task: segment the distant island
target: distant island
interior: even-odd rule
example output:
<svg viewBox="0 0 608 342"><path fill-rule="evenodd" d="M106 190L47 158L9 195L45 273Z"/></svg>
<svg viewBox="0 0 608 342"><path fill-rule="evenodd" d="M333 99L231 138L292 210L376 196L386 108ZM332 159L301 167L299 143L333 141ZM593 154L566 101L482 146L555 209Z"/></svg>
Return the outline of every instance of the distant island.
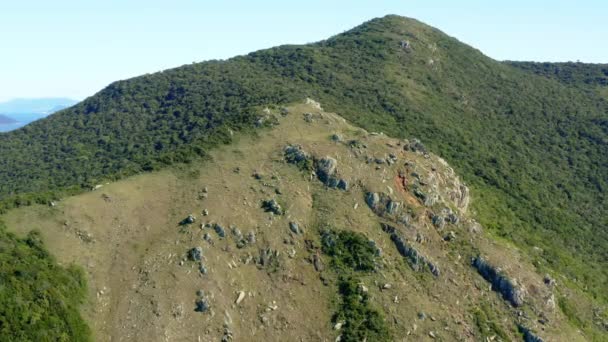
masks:
<svg viewBox="0 0 608 342"><path fill-rule="evenodd" d="M38 120L58 111L70 107L79 101L67 98L19 98L0 103L0 133L17 129L31 122Z"/></svg>
<svg viewBox="0 0 608 342"><path fill-rule="evenodd" d="M17 121L10 117L0 114L0 125L4 125L13 124L17 123Z"/></svg>

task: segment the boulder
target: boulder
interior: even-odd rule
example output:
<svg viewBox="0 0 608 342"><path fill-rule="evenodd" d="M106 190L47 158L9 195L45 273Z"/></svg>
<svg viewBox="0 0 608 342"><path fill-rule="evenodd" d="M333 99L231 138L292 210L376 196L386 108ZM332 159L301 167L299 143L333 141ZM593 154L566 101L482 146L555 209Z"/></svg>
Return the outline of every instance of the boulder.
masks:
<svg viewBox="0 0 608 342"><path fill-rule="evenodd" d="M190 249L188 253L188 257L192 260L195 261L200 261L202 258L203 251L202 247L195 247L191 249Z"/></svg>
<svg viewBox="0 0 608 342"><path fill-rule="evenodd" d="M323 271L324 267L322 260L320 256L316 254L314 254L313 257L313 265L316 271L319 272Z"/></svg>
<svg viewBox="0 0 608 342"><path fill-rule="evenodd" d="M247 238L248 243L253 244L257 243L256 242L256 236L255 232L252 231L248 233Z"/></svg>
<svg viewBox="0 0 608 342"><path fill-rule="evenodd" d="M180 225L186 225L193 224L196 220L195 216L192 214L190 214L184 219L180 222Z"/></svg>
<svg viewBox="0 0 608 342"><path fill-rule="evenodd" d="M432 223L438 230L442 230L444 228L445 224L445 220L442 216L433 214L432 219Z"/></svg>
<svg viewBox="0 0 608 342"><path fill-rule="evenodd" d="M380 202L380 197L378 193L372 192L368 192L366 196L366 202L371 209L374 209Z"/></svg>
<svg viewBox="0 0 608 342"><path fill-rule="evenodd" d="M337 185L337 188L345 191L348 190L349 186L349 185L348 181L344 180L345 179L340 179Z"/></svg>
<svg viewBox="0 0 608 342"><path fill-rule="evenodd" d="M225 230L222 226L218 224L214 224L213 226L214 230L218 235L220 238L224 238L226 234L225 231Z"/></svg>
<svg viewBox="0 0 608 342"><path fill-rule="evenodd" d="M333 176L336 171L337 167L337 161L333 158L327 156L321 159L317 162L317 166L316 170L318 178L324 183L325 183L329 180L331 176Z"/></svg>
<svg viewBox="0 0 608 342"><path fill-rule="evenodd" d="M205 273L206 275L208 271L205 265L201 263L199 266L199 272L204 275Z"/></svg>
<svg viewBox="0 0 608 342"><path fill-rule="evenodd" d="M210 306L209 302L207 298L200 298L196 300L195 305L195 311L198 312L204 313L209 311L210 307Z"/></svg>
<svg viewBox="0 0 608 342"><path fill-rule="evenodd" d="M298 223L291 221L293 222L289 222L289 228L293 233L297 235L301 234L301 231L299 226Z"/></svg>
<svg viewBox="0 0 608 342"><path fill-rule="evenodd" d="M449 223L454 224L458 224L459 222L459 217L455 214L452 212L450 212L446 217L446 221Z"/></svg>

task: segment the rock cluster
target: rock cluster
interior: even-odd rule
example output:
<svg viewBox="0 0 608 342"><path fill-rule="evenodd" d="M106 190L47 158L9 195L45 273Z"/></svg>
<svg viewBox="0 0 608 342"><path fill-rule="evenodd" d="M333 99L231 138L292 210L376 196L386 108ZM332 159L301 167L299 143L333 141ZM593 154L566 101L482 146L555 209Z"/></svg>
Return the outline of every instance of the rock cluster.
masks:
<svg viewBox="0 0 608 342"><path fill-rule="evenodd" d="M262 203L262 207L266 212L270 212L276 215L281 215L285 214L282 208L278 202L274 199L270 199L268 200L264 200Z"/></svg>
<svg viewBox="0 0 608 342"><path fill-rule="evenodd" d="M381 217L396 217L401 211L401 207L402 203L394 200L388 195L382 192L378 193L374 192L367 192L365 199L366 203L375 214Z"/></svg>

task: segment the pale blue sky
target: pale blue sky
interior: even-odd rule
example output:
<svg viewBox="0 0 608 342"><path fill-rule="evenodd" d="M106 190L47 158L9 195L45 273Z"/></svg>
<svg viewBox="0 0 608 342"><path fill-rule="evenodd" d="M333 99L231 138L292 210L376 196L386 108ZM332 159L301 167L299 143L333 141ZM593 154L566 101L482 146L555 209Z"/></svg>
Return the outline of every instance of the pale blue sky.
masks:
<svg viewBox="0 0 608 342"><path fill-rule="evenodd" d="M487 55L500 60L509 59L514 60L608 62L608 0L577 0L445 1L376 0L372 1L310 0L297 3L283 0L231 1L175 0L1 0L0 8L0 100L17 97L69 96L78 99L91 95L113 81L198 61L225 58L281 44L313 42L344 31L369 19L387 14L397 14L417 18L479 49Z"/></svg>

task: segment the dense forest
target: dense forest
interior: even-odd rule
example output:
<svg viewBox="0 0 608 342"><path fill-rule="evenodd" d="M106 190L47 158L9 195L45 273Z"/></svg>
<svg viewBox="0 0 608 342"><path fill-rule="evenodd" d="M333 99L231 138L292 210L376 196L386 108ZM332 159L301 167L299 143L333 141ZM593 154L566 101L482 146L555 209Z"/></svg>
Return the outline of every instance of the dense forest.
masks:
<svg viewBox="0 0 608 342"><path fill-rule="evenodd" d="M608 96L596 88L606 84L606 67L600 65L497 62L461 42L417 21L394 16L373 20L347 32L314 44L277 47L226 60L197 63L114 83L77 105L16 131L0 135L0 196L3 208L48 201L61 195L89 188L99 182L205 156L209 148L230 141L230 131L252 130L262 106L301 101L307 96L319 100L326 109L338 112L350 121L371 131L382 131L395 137L418 137L434 152L448 160L473 188L473 206L480 221L495 235L512 241L526 249L541 248L542 254L536 254L539 267L558 271L566 276L570 285L578 287L600 302L606 302L608 290L608 217L605 213L608 176Z"/></svg>

